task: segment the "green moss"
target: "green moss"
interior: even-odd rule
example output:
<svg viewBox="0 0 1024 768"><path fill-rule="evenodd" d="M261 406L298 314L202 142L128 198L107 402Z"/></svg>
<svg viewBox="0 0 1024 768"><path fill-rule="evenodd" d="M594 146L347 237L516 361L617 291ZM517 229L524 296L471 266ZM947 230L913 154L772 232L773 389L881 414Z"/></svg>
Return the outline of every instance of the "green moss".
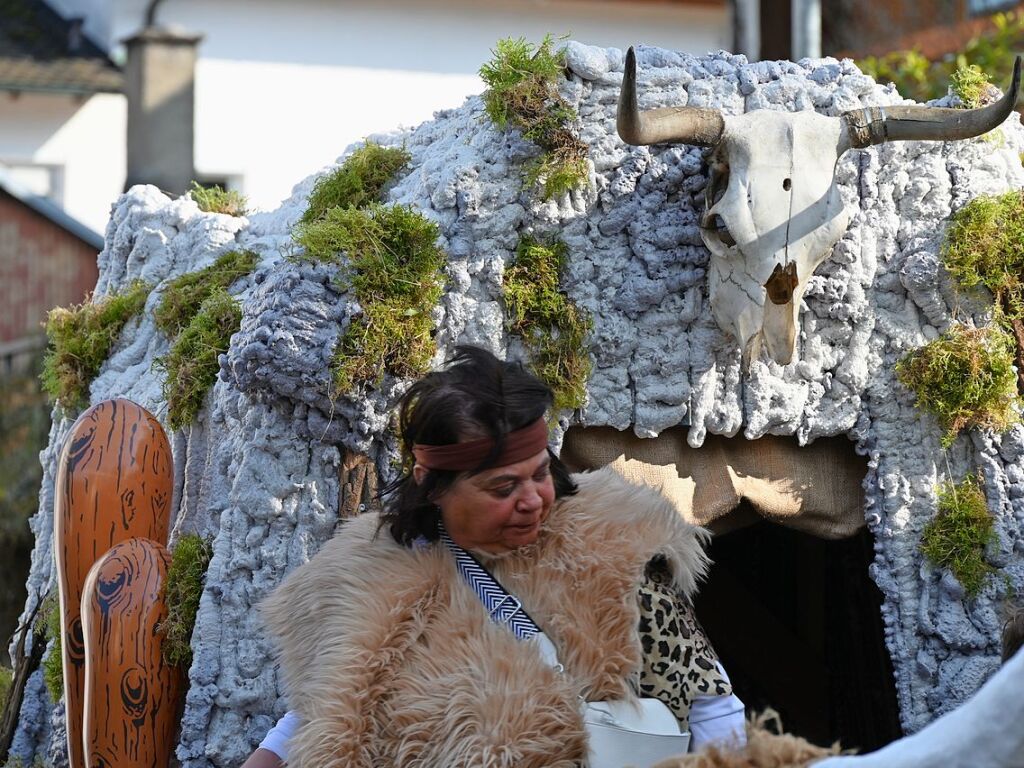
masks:
<svg viewBox="0 0 1024 768"><path fill-rule="evenodd" d="M509 330L522 338L531 352L534 372L554 390L554 409L559 410L583 407L586 394L585 385L592 369L584 342L592 326L591 319L573 305L559 287L560 278L567 256L566 245L559 241L545 243L525 236L518 245L515 264L505 270L503 292L508 318Z"/></svg>
<svg viewBox="0 0 1024 768"><path fill-rule="evenodd" d="M44 634L48 643L52 643L50 650L42 662L43 678L52 702L56 703L62 699L64 692L62 657L62 643L63 631L61 619L59 600L54 589L44 600L40 610L43 622Z"/></svg>
<svg viewBox="0 0 1024 768"><path fill-rule="evenodd" d="M12 757L9 761L4 764L3 768L47 768L47 767L41 756L36 755L30 766L26 765L22 759L18 757Z"/></svg>
<svg viewBox="0 0 1024 768"><path fill-rule="evenodd" d="M205 187L193 180L191 188L188 193L202 211L215 213L226 214L232 216L245 216L248 212L248 201L245 195L235 190L226 190L217 185Z"/></svg>
<svg viewBox="0 0 1024 768"><path fill-rule="evenodd" d="M936 566L947 569L957 578L969 596L976 595L993 569L984 559L984 550L995 538L992 516L987 506L985 495L977 478L969 475L960 484L946 483L940 488L938 494L938 516L924 527L921 543L921 551Z"/></svg>
<svg viewBox="0 0 1024 768"><path fill-rule="evenodd" d="M543 184L543 196L547 199L564 194L578 187L587 176L587 165L585 157L578 156L571 150L565 152L558 150L544 154L526 167L526 183L531 186L538 184Z"/></svg>
<svg viewBox="0 0 1024 768"><path fill-rule="evenodd" d="M955 96L959 99L963 108L976 108L980 106L983 99L989 92L992 87L988 77L976 64L965 64L957 69L950 77L950 88Z"/></svg>
<svg viewBox="0 0 1024 768"><path fill-rule="evenodd" d="M49 344L45 357L42 378L44 389L66 409L77 409L87 406L89 386L103 364L126 322L142 310L151 289L149 285L138 280L119 292L69 308L56 308L49 312L46 327Z"/></svg>
<svg viewBox="0 0 1024 768"><path fill-rule="evenodd" d="M0 664L0 713L6 708L7 703L13 683L13 670Z"/></svg>
<svg viewBox="0 0 1024 768"><path fill-rule="evenodd" d="M492 52L495 57L480 68L480 75L488 89L484 95L484 104L488 114L497 127L503 130L520 122L520 115L526 112L537 112L539 118L547 117L549 100L552 96L553 84L565 68L564 53L560 50L554 50L554 39L548 34L538 47L521 38L507 38L499 40ZM550 105L553 110L563 107L563 103L556 101Z"/></svg>
<svg viewBox="0 0 1024 768"><path fill-rule="evenodd" d="M212 556L212 546L199 535L189 534L181 537L174 548L166 582L165 597L167 616L157 629L164 635L163 655L168 664L189 668L192 659L191 638L193 632L206 572Z"/></svg>
<svg viewBox="0 0 1024 768"><path fill-rule="evenodd" d="M521 38L499 40L493 52L494 58L480 68L480 76L488 87L483 97L486 111L496 126L502 130L512 127L520 129L524 137L538 145L543 151L541 157L527 168L526 181L530 186L543 182L543 197L548 198L581 186L587 179L587 147L572 130L572 125L578 118L576 111L558 92L557 82L565 67L564 52L555 49L552 37L548 34L538 47Z"/></svg>
<svg viewBox="0 0 1024 768"><path fill-rule="evenodd" d="M346 271L343 279L354 291L362 312L352 320L339 340L334 357L335 385L343 393L356 385L380 381L386 371L403 378L424 373L436 348L432 337L433 325L431 312L442 294L445 256L437 244L438 226L409 207L370 203L366 209L331 208L317 221L299 225L295 240L305 248L305 259L341 264L340 253L347 254Z"/></svg>
<svg viewBox="0 0 1024 768"><path fill-rule="evenodd" d="M211 265L203 269L185 274L171 281L164 290L159 304L154 313L156 324L172 340L184 329L198 312L201 305L215 292L226 289L239 279L251 273L256 267L258 256L250 251L230 251L222 255Z"/></svg>
<svg viewBox="0 0 1024 768"><path fill-rule="evenodd" d="M400 170L406 166L411 158L410 154L403 149L381 146L368 141L364 146L352 152L339 168L317 180L309 198L308 207L301 220L304 224L318 220L333 208L362 207L374 202L381 202L381 195L386 186Z"/></svg>
<svg viewBox="0 0 1024 768"><path fill-rule="evenodd" d="M1000 307L1012 318L1024 319L1024 191L1014 190L1001 195L976 197L952 216L941 254L944 266L960 286L967 288L984 286L994 294Z"/></svg>
<svg viewBox="0 0 1024 768"><path fill-rule="evenodd" d="M916 394L918 405L934 413L945 433L941 443L948 448L961 429L975 427L1004 431L1019 420L1020 401L1018 397L1012 338L996 326L976 329L955 325L939 338L912 352L900 361L896 369L899 380Z"/></svg>
<svg viewBox="0 0 1024 768"><path fill-rule="evenodd" d="M155 362L166 371L164 394L169 407L168 420L173 430L189 425L202 407L205 395L215 382L219 371L218 357L227 351L231 336L240 329L241 313L239 303L223 289L217 289L206 298L195 315L177 337L166 354Z"/></svg>

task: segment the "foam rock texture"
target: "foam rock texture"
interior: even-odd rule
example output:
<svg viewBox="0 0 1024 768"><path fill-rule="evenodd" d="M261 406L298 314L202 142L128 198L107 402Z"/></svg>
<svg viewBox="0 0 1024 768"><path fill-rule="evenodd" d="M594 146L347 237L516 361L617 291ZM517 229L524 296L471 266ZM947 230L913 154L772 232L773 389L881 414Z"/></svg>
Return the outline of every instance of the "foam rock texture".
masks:
<svg viewBox="0 0 1024 768"><path fill-rule="evenodd" d="M756 439L767 434L794 435L811 450L818 436L847 435L869 459L865 513L878 550L870 573L884 594L884 621L904 728L912 732L961 703L998 667L999 604L1008 589L1024 589L1024 430L961 436L944 458L939 428L893 377L897 359L943 332L954 316L985 322L984 308L957 296L936 258L948 215L975 196L1024 185L1020 154L1024 138L1014 115L996 137L955 143L898 143L845 154L836 169L852 222L807 288L796 362L784 367L757 361L744 373L736 343L717 328L707 306L706 272L709 256L697 229L707 171L699 149L686 146L630 147L616 137L615 113L624 53L570 43L563 94L580 112L579 133L588 145L593 170L584 189L544 203L518 183L521 165L538 151L531 143L493 128L478 96L412 130L370 138L411 152L411 165L388 193L388 201L411 205L439 224L448 258L446 294L436 310L438 365L456 343L480 343L500 354L523 356L523 348L504 331L501 279L521 234L557 235L570 247L566 291L594 318L588 405L561 424L606 425L647 437L680 423L690 424L689 442L698 447L708 432ZM250 248L261 256L256 273L231 288L242 301L243 318L203 412L188 429L173 434L178 512L172 537L194 530L213 540L214 552L193 638L194 658L177 756L185 768L238 766L287 705L254 606L292 569L309 559L336 527L340 494L339 467L347 451L366 453L389 478L396 446L387 433L389 411L408 382L391 380L357 398L332 394L328 365L336 339L359 307L336 279L337 267L295 263L291 229L301 215L314 180L309 177L277 211L238 218L200 212L189 199L170 200L151 187L134 187L115 204L100 259L99 295L138 277L158 283L210 263L228 248ZM849 61L749 62L726 52L699 57L652 48L639 49L641 107L690 104L739 113L756 109L815 110L832 115L857 106L902 103L896 91L875 84ZM950 473L958 478L980 466L999 537L987 556L1003 572L975 600L967 600L956 580L924 564L917 550L922 527L935 515L934 486ZM130 323L91 389L91 400L125 395L165 419L161 372L151 364L169 345L151 320L159 286L141 318ZM57 455L75 414L56 413L49 447L42 454L44 476L26 614L52 584L52 491ZM25 700L13 753L27 760L37 753L60 765L62 721L35 677Z"/></svg>

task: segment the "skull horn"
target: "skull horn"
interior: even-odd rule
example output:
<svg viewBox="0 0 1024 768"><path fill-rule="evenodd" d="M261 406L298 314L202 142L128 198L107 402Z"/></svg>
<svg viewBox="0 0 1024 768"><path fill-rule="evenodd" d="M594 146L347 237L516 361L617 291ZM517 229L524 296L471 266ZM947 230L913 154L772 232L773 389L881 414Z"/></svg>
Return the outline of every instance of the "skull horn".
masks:
<svg viewBox="0 0 1024 768"><path fill-rule="evenodd" d="M1012 81L1010 87L999 101L988 106L974 109L933 108L924 106L869 107L847 111L841 115L847 137L848 147L861 148L891 141L910 140L957 140L971 138L986 133L1002 123L1015 107L1020 79L1021 57L1015 59Z"/></svg>
<svg viewBox="0 0 1024 768"><path fill-rule="evenodd" d="M675 142L707 147L716 145L723 132L724 121L719 110L699 107L676 107L652 109L641 112L638 108L636 90L636 59L634 50L631 46L627 52L625 70L618 102L617 127L620 138L628 144L641 145Z"/></svg>

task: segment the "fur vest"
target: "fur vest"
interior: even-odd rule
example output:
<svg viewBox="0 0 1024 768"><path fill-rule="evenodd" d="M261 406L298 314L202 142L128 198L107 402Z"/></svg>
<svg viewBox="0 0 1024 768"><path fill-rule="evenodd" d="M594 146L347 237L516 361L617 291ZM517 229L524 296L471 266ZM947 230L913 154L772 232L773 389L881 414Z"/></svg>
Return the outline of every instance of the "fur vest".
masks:
<svg viewBox="0 0 1024 768"><path fill-rule="evenodd" d="M498 580L515 595L555 645L566 674L555 673L532 644L519 641L509 629L491 622L475 593L463 582L447 549L438 543L414 550L396 544L373 513L352 520L308 563L294 571L260 607L276 640L289 703L304 721L290 743L289 764L292 768L346 766L350 768L471 766L532 768L576 766L586 756L586 737L577 701L633 697L641 663L636 592L648 560L660 554L667 559L677 589L691 595L708 564L702 548L706 532L685 522L666 499L652 489L631 484L609 468L575 476L580 492L555 502L536 543L485 563Z"/></svg>

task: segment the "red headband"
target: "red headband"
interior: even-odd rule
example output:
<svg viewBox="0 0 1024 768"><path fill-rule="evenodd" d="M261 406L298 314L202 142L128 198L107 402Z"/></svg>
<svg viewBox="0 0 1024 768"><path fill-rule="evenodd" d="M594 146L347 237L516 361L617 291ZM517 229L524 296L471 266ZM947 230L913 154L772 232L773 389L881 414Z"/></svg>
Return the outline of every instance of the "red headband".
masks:
<svg viewBox="0 0 1024 768"><path fill-rule="evenodd" d="M465 471L477 468L494 448L495 441L489 437L475 440L440 446L414 444L412 451L417 463L428 469ZM546 424L542 416L529 425L506 434L503 443L503 449L493 466L505 466L517 463L535 455L548 446L548 432Z"/></svg>

